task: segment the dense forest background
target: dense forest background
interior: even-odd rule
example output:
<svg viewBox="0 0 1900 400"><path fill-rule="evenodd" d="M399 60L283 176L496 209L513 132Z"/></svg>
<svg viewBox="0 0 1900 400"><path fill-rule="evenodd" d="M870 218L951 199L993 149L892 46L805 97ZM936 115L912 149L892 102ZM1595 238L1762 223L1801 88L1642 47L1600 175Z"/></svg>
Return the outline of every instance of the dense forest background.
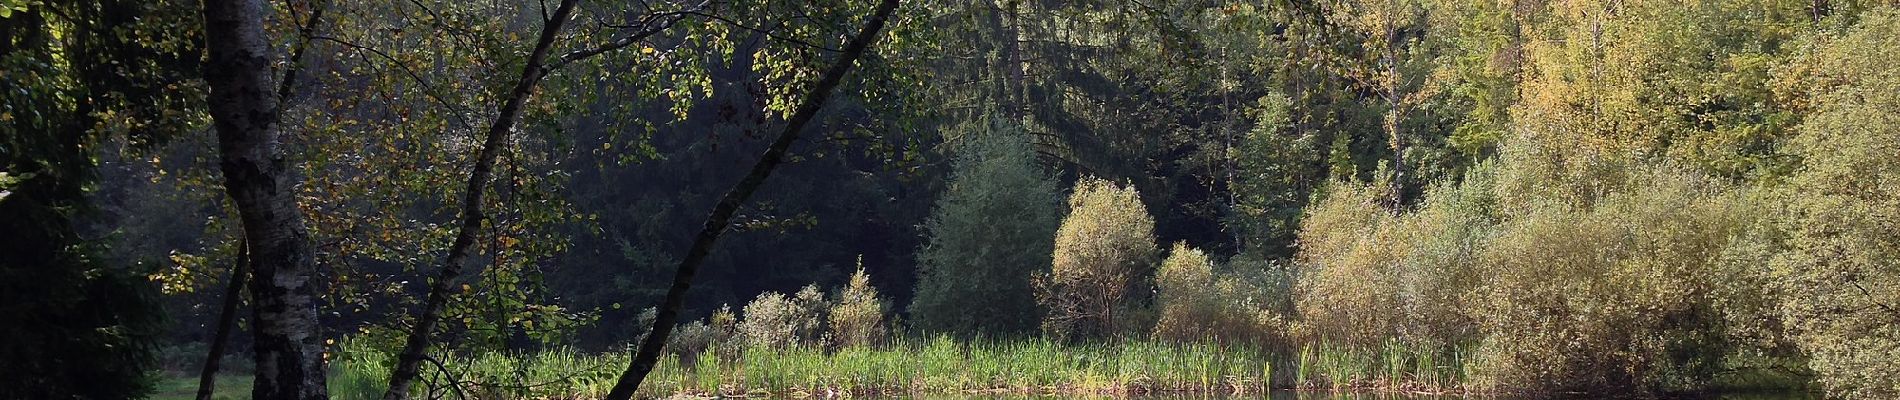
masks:
<svg viewBox="0 0 1900 400"><path fill-rule="evenodd" d="M1469 385L1555 392L1594 389L1694 390L1737 368L1789 369L1838 396L1880 398L1900 393L1900 130L1900 5L1889 1L1643 0L936 1L905 1L762 186L739 210L693 280L678 320L710 322L810 304L846 304L868 284L879 331L806 340L947 335L972 341L1044 337L1065 342L1180 341L1263 347L1416 345L1471 355ZM571 18L544 2L314 0L264 3L262 28L282 96L277 147L308 244L319 339L400 352L438 281L448 290L428 349L623 352L645 334L713 206L749 172L874 8L849 1L574 2ZM0 0L0 334L0 396L109 398L140 391L155 370L195 371L214 339L226 301L255 302L235 285L248 248L213 115L204 6L193 2ZM504 108L524 69L545 74L515 111ZM229 351L249 355L253 314L240 311ZM458 278L436 278L464 232L471 236ZM553 25L546 61L530 57L538 33ZM817 326L785 328L788 336L828 337ZM492 126L513 134L484 147ZM485 161L492 180L468 178Z"/></svg>

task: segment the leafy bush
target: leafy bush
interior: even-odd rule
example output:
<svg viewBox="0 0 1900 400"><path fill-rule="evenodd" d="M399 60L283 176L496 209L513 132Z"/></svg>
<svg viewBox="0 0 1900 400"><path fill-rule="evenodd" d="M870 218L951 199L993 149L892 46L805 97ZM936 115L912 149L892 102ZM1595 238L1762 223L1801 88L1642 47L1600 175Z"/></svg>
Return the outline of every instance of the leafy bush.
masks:
<svg viewBox="0 0 1900 400"><path fill-rule="evenodd" d="M713 346L717 360L721 365L730 365L740 360L744 347L743 338L739 331L739 319L732 310L731 305L723 305L708 318L708 323L718 335Z"/></svg>
<svg viewBox="0 0 1900 400"><path fill-rule="evenodd" d="M1308 333L1338 344L1368 348L1380 346L1391 337L1417 343L1455 344L1472 339L1472 323L1459 308L1461 298L1477 284L1476 259L1493 224L1488 170L1481 166L1463 185L1443 185L1430 189L1419 210L1399 214L1382 207L1389 185L1335 182L1311 209L1301 232L1299 261L1304 273L1295 287L1297 307Z"/></svg>
<svg viewBox="0 0 1900 400"><path fill-rule="evenodd" d="M865 346L874 345L885 337L884 312L884 302L878 295L876 288L871 286L868 274L861 267L852 275L847 285L839 294L838 298L831 307L828 318L833 344L842 347Z"/></svg>
<svg viewBox="0 0 1900 400"><path fill-rule="evenodd" d="M1669 390L1703 387L1722 366L1723 357L1738 351L1728 322L1742 319L1723 307L1745 303L1746 283L1734 277L1730 250L1749 218L1740 192L1694 173L1613 157L1567 155L1549 157L1562 150L1521 138L1507 143L1503 161L1474 169L1463 182L1435 186L1417 210L1393 211L1381 205L1383 185L1337 184L1309 211L1301 231L1296 306L1309 340L1368 350L1390 345L1389 340L1445 346L1477 345L1469 361L1472 387L1547 392L1581 389Z"/></svg>
<svg viewBox="0 0 1900 400"><path fill-rule="evenodd" d="M678 326L667 339L666 349L669 353L677 356L681 365L689 369L695 367L701 354L719 342L719 333L717 329L705 322L696 321Z"/></svg>
<svg viewBox="0 0 1900 400"><path fill-rule="evenodd" d="M1038 299L1046 311L1042 327L1048 336L1064 340L1082 338L1106 338L1120 333L1118 311L1125 306L1123 300L1135 278L1142 276L1153 268L1155 253L1154 222L1133 187L1125 187L1097 178L1085 178L1078 182L1069 202L1072 211L1057 231L1052 271L1037 280Z"/></svg>
<svg viewBox="0 0 1900 400"><path fill-rule="evenodd" d="M1269 344L1279 331L1277 315L1263 308L1258 298L1263 290L1239 277L1217 274L1206 254L1181 242L1175 245L1156 273L1158 319L1150 337L1157 340L1183 343L1208 342L1220 344Z"/></svg>
<svg viewBox="0 0 1900 400"><path fill-rule="evenodd" d="M823 344L824 313L828 307L820 290L814 285L808 285L792 297L776 292L765 292L744 307L742 320L737 323L738 333L749 346L779 349Z"/></svg>
<svg viewBox="0 0 1900 400"><path fill-rule="evenodd" d="M1302 276L1296 287L1297 308L1307 333L1329 341L1352 345L1371 346L1400 333L1401 303L1395 266L1401 262L1408 245L1393 227L1399 219L1380 206L1383 185L1367 185L1339 182L1328 189L1324 198L1310 208L1301 231L1299 241Z"/></svg>
<svg viewBox="0 0 1900 400"><path fill-rule="evenodd" d="M1826 388L1835 395L1853 398L1894 398L1900 395L1900 309L1900 229L1900 148L1894 144L1900 142L1900 13L1891 10L1867 14L1857 27L1825 46L1800 65L1816 111L1802 124L1790 150L1803 159L1803 167L1790 177L1777 198L1785 199L1786 207L1764 236L1771 241L1763 252L1771 266L1765 280L1780 295L1782 315L1794 343L1810 357L1810 366Z"/></svg>
<svg viewBox="0 0 1900 400"><path fill-rule="evenodd" d="M1702 387L1715 373L1723 356L1731 353L1715 298L1722 254L1743 225L1734 211L1734 195L1719 184L1665 169L1637 170L1630 180L1580 207L1552 203L1509 218L1481 257L1487 282L1470 298L1468 311L1486 337L1473 361L1478 386L1539 390L1625 388L1641 390L1664 390Z"/></svg>

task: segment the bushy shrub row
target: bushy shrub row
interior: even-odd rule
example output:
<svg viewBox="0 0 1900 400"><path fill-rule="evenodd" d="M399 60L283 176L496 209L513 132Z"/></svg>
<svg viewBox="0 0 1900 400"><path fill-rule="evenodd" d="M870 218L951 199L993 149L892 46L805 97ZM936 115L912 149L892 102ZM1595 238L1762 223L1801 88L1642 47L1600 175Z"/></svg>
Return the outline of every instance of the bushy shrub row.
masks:
<svg viewBox="0 0 1900 400"><path fill-rule="evenodd" d="M1521 143L1508 149L1501 163L1478 168L1461 183L1436 186L1416 210L1393 211L1378 202L1383 185L1336 184L1312 210L1301 233L1302 280L1296 297L1302 324L1312 339L1367 347L1389 339L1448 345L1477 344L1470 363L1473 387L1538 391L1625 389L1664 390L1701 387L1720 369L1722 357L1735 352L1726 325L1731 282L1724 254L1746 225L1739 191L1680 170L1606 157L1575 159L1569 168L1539 168L1552 149ZM1583 179L1567 175L1578 170L1594 172Z"/></svg>
<svg viewBox="0 0 1900 400"><path fill-rule="evenodd" d="M746 348L782 350L792 348L827 348L877 345L888 337L886 316L889 311L884 300L870 283L870 276L860 268L834 297L829 297L815 285L809 285L790 296L776 292L766 292L748 303L737 316L728 308L717 311L706 321L689 322L678 327L668 339L669 352L679 356L683 365L693 365L700 355L707 350L717 350L722 360L732 361Z"/></svg>

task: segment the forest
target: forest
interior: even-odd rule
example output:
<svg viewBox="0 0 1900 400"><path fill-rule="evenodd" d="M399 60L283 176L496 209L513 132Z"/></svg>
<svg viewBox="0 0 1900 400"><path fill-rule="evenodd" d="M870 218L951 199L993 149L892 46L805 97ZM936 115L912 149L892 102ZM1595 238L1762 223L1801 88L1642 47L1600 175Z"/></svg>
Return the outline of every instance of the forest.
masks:
<svg viewBox="0 0 1900 400"><path fill-rule="evenodd" d="M0 0L0 399L560 399L981 396L1262 398L1282 392L1524 397L1677 398L1760 392L1847 399L1900 398L1900 0L180 0Z"/></svg>

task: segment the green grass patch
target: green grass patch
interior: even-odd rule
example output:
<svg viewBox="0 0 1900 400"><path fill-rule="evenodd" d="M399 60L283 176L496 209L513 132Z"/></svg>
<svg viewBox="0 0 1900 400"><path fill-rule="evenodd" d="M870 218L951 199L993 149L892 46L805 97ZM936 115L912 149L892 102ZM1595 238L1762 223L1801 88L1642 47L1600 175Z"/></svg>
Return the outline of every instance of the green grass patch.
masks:
<svg viewBox="0 0 1900 400"><path fill-rule="evenodd" d="M162 373L155 386L150 400L195 400L199 384L199 375L192 373L167 371ZM252 377L248 374L237 374L225 373L219 375L216 382L217 386L214 390L213 399L230 400L249 399L251 395L251 385Z"/></svg>

